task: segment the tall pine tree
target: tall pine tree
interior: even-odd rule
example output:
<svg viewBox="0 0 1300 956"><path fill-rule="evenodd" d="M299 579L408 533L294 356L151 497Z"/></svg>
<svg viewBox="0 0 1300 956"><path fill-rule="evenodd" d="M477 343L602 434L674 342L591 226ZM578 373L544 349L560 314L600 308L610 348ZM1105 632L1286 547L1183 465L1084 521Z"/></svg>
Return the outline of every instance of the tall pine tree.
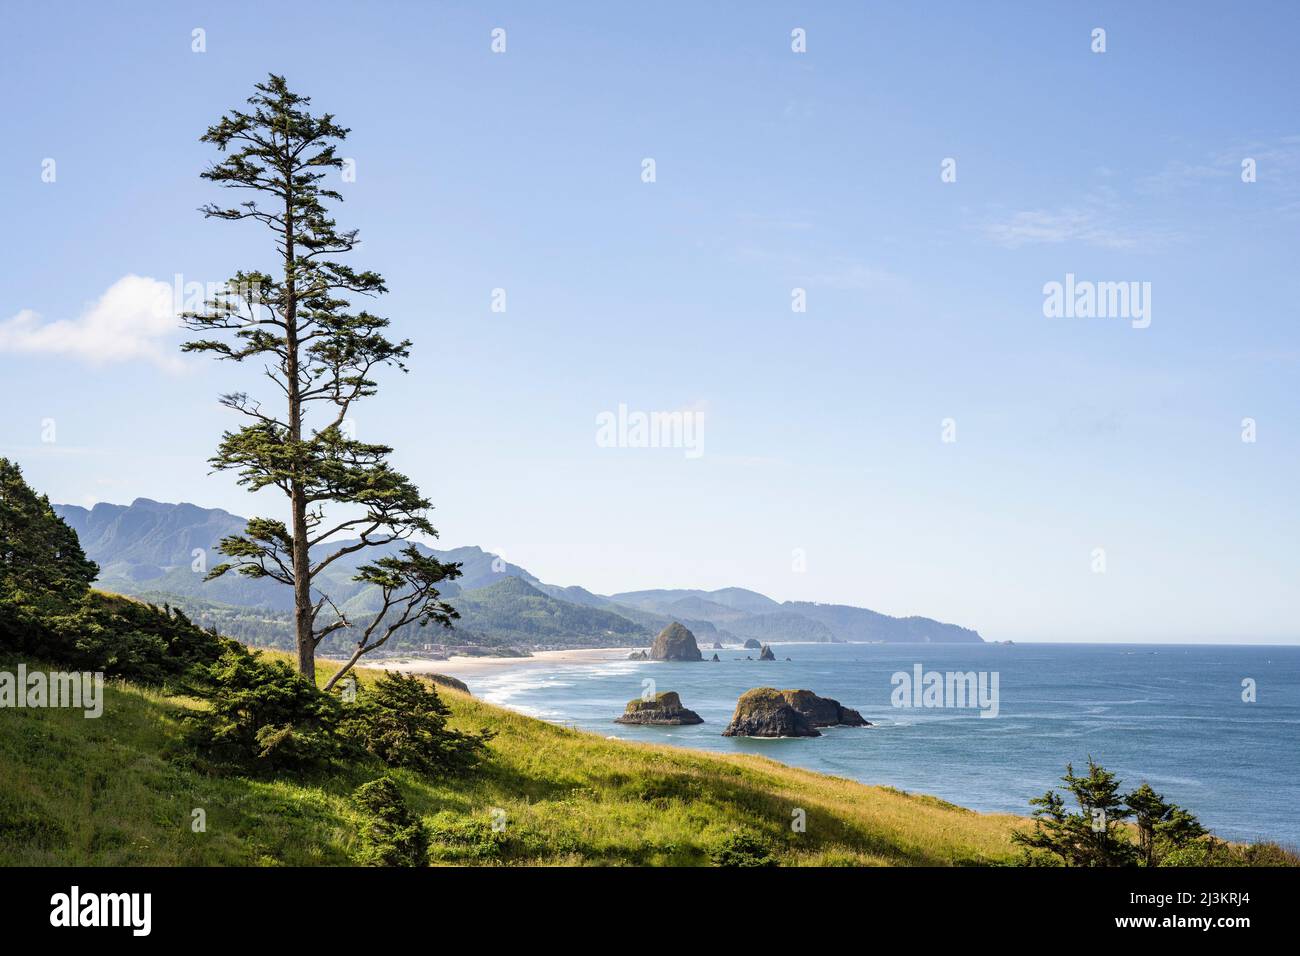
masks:
<svg viewBox="0 0 1300 956"><path fill-rule="evenodd" d="M83 596L98 573L98 567L85 557L75 533L54 511L45 495L38 495L25 481L18 464L0 456L0 648L22 647L37 629L33 623L52 615L66 612Z"/></svg>
<svg viewBox="0 0 1300 956"><path fill-rule="evenodd" d="M289 523L273 518L251 518L244 533L224 539L219 548L230 560L211 569L210 578L232 571L293 587L298 671L313 681L315 652L323 638L346 628L357 633L352 659L326 686L332 686L363 654L383 644L401 626L434 622L449 626L457 612L439 599L438 583L459 576L459 565L438 562L409 543L412 534L437 535L425 514L431 506L411 480L389 467L390 446L359 442L344 427L353 404L376 393L375 371L388 365L404 370L411 343L387 338L388 320L353 305L353 297L374 297L386 291L382 277L373 271L358 271L336 259L358 245L358 230L339 230L324 202L342 202L342 196L322 183L327 174L344 166L335 146L349 133L328 114L309 114L309 99L291 92L283 77L272 74L248 101L249 111L231 111L201 137L224 155L201 175L222 187L250 191L251 197L235 206L206 205L201 210L207 218L254 221L270 231L277 257L274 270L241 270L203 310L184 314L185 325L200 336L182 346L186 351L211 353L221 360L259 362L275 387L266 403L240 391L222 395L221 403L249 419L241 428L225 432L211 463L217 470L233 470L252 492L274 486L287 497ZM344 556L370 548L381 548L378 559L360 566L355 579L375 586L380 597L378 614L351 622L316 584L319 574ZM326 505L341 506L341 512L327 517Z"/></svg>

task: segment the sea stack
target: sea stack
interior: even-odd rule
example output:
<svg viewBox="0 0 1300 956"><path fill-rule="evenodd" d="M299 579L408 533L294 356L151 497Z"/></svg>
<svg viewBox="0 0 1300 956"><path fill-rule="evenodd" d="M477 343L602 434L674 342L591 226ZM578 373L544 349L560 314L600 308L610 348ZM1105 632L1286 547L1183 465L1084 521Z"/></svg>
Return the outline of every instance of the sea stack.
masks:
<svg viewBox="0 0 1300 956"><path fill-rule="evenodd" d="M761 661L775 661L776 659L769 645L763 645L758 659Z"/></svg>
<svg viewBox="0 0 1300 956"><path fill-rule="evenodd" d="M816 727L843 726L855 727L872 726L856 710L842 706L837 700L820 697L809 690L786 690L781 692L789 704L807 718Z"/></svg>
<svg viewBox="0 0 1300 956"><path fill-rule="evenodd" d="M841 726L859 727L872 726L855 710L844 707L834 699L820 697L808 690L781 690L765 687L751 690L741 696L730 724L723 732L724 736L779 737L819 736L818 727Z"/></svg>
<svg viewBox="0 0 1300 956"><path fill-rule="evenodd" d="M624 714L614 721L625 724L660 725L674 725L697 724L704 722L697 713L682 707L678 693L669 691L657 694L653 699L648 700L636 699L629 701Z"/></svg>
<svg viewBox="0 0 1300 956"><path fill-rule="evenodd" d="M653 641L650 652L650 658L654 660L671 661L703 661L702 654L691 631L678 622L673 622L662 630Z"/></svg>
<svg viewBox="0 0 1300 956"><path fill-rule="evenodd" d="M758 649L762 646L758 640L752 638L745 641L743 647L746 649Z"/></svg>
<svg viewBox="0 0 1300 956"><path fill-rule="evenodd" d="M764 687L750 690L739 698L732 720L723 732L722 736L777 737L815 737L821 735L809 719L792 707L780 691L773 688Z"/></svg>

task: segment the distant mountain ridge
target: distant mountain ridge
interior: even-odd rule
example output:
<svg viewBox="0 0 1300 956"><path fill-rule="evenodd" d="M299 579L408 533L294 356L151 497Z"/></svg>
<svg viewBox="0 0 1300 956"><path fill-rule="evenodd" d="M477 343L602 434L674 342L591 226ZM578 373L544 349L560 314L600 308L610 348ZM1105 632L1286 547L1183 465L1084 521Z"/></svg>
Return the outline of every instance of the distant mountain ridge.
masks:
<svg viewBox="0 0 1300 956"><path fill-rule="evenodd" d="M673 620L684 624L702 641L805 641L828 642L980 643L983 639L974 630L917 616L898 618L855 606L774 600L750 589L656 589L600 595L578 586L547 585L525 569L475 546L439 550L416 545L442 561L461 562L463 576L441 590L462 616L451 633L432 628L401 635L399 646L425 642L547 646L640 646ZM89 509L73 505L53 505L55 511L75 530L88 557L100 564L100 588L195 609L202 619L230 628L233 635L251 639L267 631L289 634L290 588L233 574L204 582L205 570L224 559L215 548L222 537L243 532L246 520L223 510L138 498L129 505L100 503ZM322 575L321 584L350 618L375 608L375 589L351 580L357 566L376 555L372 548L337 561Z"/></svg>

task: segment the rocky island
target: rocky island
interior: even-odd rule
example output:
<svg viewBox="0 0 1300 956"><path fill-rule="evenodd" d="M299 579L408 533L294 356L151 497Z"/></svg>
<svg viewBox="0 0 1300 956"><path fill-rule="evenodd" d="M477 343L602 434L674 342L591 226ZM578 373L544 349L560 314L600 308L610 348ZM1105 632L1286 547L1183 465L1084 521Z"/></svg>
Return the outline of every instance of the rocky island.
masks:
<svg viewBox="0 0 1300 956"><path fill-rule="evenodd" d="M694 634L680 623L674 622L665 627L655 638L650 649L650 659L665 661L703 661L702 654L698 647Z"/></svg>
<svg viewBox="0 0 1300 956"><path fill-rule="evenodd" d="M723 732L724 736L776 737L810 737L821 736L818 727L839 726L872 726L855 710L843 707L839 702L829 698L823 698L807 690L779 690L767 687L750 690L739 698L732 720Z"/></svg>
<svg viewBox="0 0 1300 956"><path fill-rule="evenodd" d="M821 697L807 690L786 690L780 692L793 708L808 718L814 727L846 726L853 727L872 726L858 711L843 706L837 700Z"/></svg>
<svg viewBox="0 0 1300 956"><path fill-rule="evenodd" d="M704 722L698 714L682 706L677 693L669 691L658 694L650 700L636 699L629 701L624 714L614 720L619 723L626 724L657 725L674 725L697 724Z"/></svg>

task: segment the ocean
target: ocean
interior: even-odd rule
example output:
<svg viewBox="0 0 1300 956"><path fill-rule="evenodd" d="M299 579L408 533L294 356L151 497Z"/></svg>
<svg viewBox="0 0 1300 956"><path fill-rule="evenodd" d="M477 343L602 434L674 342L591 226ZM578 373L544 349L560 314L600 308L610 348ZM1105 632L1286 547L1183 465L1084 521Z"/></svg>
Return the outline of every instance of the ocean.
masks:
<svg viewBox="0 0 1300 956"><path fill-rule="evenodd" d="M774 644L775 663L744 659L758 652L730 647L716 652L722 661L697 663L612 661L509 666L465 676L472 691L483 699L540 718L619 739L656 742L717 752L752 753L816 771L936 796L979 811L1029 813L1029 799L1057 785L1068 761L1085 768L1089 755L1119 776L1127 790L1144 781L1193 812L1221 838L1239 841L1270 839L1295 847L1300 837L1300 646L1018 644L1014 645L876 645ZM824 729L820 738L756 739L721 737L740 693L758 686L808 689L859 710L875 727ZM984 719L975 708L893 707L894 673L913 674L917 664L926 672L971 672L996 675L998 714ZM615 725L628 700L641 696L645 680L653 680L655 692L675 691L705 722L694 726L652 727ZM1253 682L1255 700L1246 702L1243 681Z"/></svg>

